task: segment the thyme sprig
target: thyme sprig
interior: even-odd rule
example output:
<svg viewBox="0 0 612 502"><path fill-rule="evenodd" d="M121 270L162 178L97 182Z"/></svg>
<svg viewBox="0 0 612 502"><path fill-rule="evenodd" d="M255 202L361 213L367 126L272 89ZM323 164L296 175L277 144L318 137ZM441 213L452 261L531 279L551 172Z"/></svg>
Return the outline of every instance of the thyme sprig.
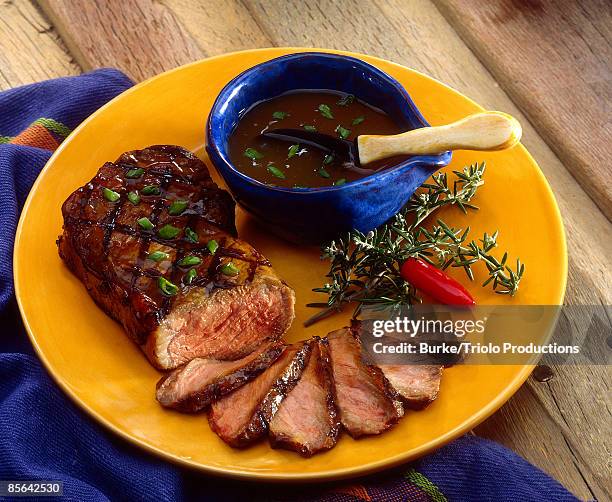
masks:
<svg viewBox="0 0 612 502"><path fill-rule="evenodd" d="M491 252L497 247L498 232L483 234L482 239L468 239L470 228L453 228L440 219L429 229L421 224L426 218L443 206L457 206L465 213L479 208L470 202L484 182L485 162L468 166L461 171L454 171L456 178L450 187L446 173L432 175L431 182L424 184L419 192L414 194L404 209L386 224L366 234L354 230L324 247L322 258L330 260L329 281L322 287L313 290L328 295L327 303L310 305L325 308L307 321L307 326L342 309L346 303L357 302L356 316L361 306L365 304L383 307L418 303L422 301L415 288L400 276L400 265L408 258L419 258L443 269L450 267L461 267L470 280L474 280L472 266L479 262L485 264L489 276L481 286L491 285L496 294L515 295L525 270L524 264L517 258L515 268L508 266L508 252L499 259Z"/></svg>

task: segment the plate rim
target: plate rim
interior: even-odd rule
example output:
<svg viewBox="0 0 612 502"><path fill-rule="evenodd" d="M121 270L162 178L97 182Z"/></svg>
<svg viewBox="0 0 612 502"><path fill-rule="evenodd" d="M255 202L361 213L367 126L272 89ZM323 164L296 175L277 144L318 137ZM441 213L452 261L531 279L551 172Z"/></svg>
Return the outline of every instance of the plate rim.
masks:
<svg viewBox="0 0 612 502"><path fill-rule="evenodd" d="M265 481L275 483L309 483L353 478L392 468L433 452L480 424L508 401L522 385L531 373L535 366L523 365L515 376L494 399L467 420L431 441L413 449L409 452L362 465L329 470L324 473L283 473L259 472L233 467L206 466L149 444L141 438L135 437L107 420L76 395L68 385L53 370L47 358L39 346L30 326L21 298L21 287L19 279L21 264L18 251L20 247L27 213L44 175L74 137L98 115L102 113L122 96L137 91L152 81L204 62L242 54L295 51L300 52L313 50L381 61L401 69L410 71L425 77L458 94L479 109L484 110L482 106L461 92L425 73L386 59L357 52L311 47L282 46L234 51L200 59L165 71L136 84L103 105L79 124L53 153L35 180L22 207L16 231L13 249L13 276L15 295L23 324L37 356L52 379L77 406L100 424L130 443L176 465L223 477L252 481ZM561 283L556 304L562 305L566 293L568 260L566 234L560 210L552 189L538 164L524 145L520 144L514 148L520 148L535 167L535 171L543 182L553 202L555 216L560 230L562 262Z"/></svg>

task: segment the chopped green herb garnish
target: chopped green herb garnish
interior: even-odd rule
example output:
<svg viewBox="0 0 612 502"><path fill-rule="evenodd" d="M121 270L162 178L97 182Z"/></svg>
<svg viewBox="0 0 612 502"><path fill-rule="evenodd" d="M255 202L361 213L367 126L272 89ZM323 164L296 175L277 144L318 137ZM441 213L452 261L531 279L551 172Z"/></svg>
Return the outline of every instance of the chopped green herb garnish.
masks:
<svg viewBox="0 0 612 502"><path fill-rule="evenodd" d="M268 172L269 172L274 176L280 179L286 179L286 175L279 169L273 165L268 165L267 168Z"/></svg>
<svg viewBox="0 0 612 502"><path fill-rule="evenodd" d="M153 252L148 254L147 257L149 259L156 262L161 262L159 261L165 260L169 258L169 254L161 251L155 251Z"/></svg>
<svg viewBox="0 0 612 502"><path fill-rule="evenodd" d="M188 285L192 283L195 278L197 277L197 274L196 269L191 268L185 275L184 278L184 283Z"/></svg>
<svg viewBox="0 0 612 502"><path fill-rule="evenodd" d="M137 222L142 229L150 231L154 228L154 226L150 220L146 217L143 217L139 219L138 218Z"/></svg>
<svg viewBox="0 0 612 502"><path fill-rule="evenodd" d="M212 256L213 255L216 253L216 252L219 246L216 240L212 239L207 243L207 247Z"/></svg>
<svg viewBox="0 0 612 502"><path fill-rule="evenodd" d="M299 149L299 144L293 144L295 145L291 145L288 150L288 158L290 158L294 156L298 153Z"/></svg>
<svg viewBox="0 0 612 502"><path fill-rule="evenodd" d="M345 178L341 178L333 183L334 186L340 186L344 185L347 181Z"/></svg>
<svg viewBox="0 0 612 502"><path fill-rule="evenodd" d="M327 155L326 155L323 161L324 165L328 165L329 164L333 161L334 157L333 154L329 154Z"/></svg>
<svg viewBox="0 0 612 502"><path fill-rule="evenodd" d="M365 120L365 116L360 116L353 119L352 124L353 126L361 124Z"/></svg>
<svg viewBox="0 0 612 502"><path fill-rule="evenodd" d="M104 187L103 189L102 187L102 191L104 198L110 202L115 202L119 200L120 199L120 195L119 193L112 190Z"/></svg>
<svg viewBox="0 0 612 502"><path fill-rule="evenodd" d="M184 200L177 200L173 202L172 203L168 209L168 213L173 216L176 216L182 214L188 206L189 202Z"/></svg>
<svg viewBox="0 0 612 502"><path fill-rule="evenodd" d="M318 171L317 171L320 176L324 178L329 178L331 177L328 171L322 166L321 166Z"/></svg>
<svg viewBox="0 0 612 502"><path fill-rule="evenodd" d="M345 94L337 103L337 105L343 106L347 106L352 103L354 102L355 96L351 94Z"/></svg>
<svg viewBox="0 0 612 502"><path fill-rule="evenodd" d="M281 120L288 116L288 113L281 111L274 111L272 115L274 119Z"/></svg>
<svg viewBox="0 0 612 502"><path fill-rule="evenodd" d="M335 130L342 139L347 139L350 134L351 131L350 130L345 128L341 125L338 125Z"/></svg>
<svg viewBox="0 0 612 502"><path fill-rule="evenodd" d="M228 262L222 266L220 270L224 275L231 276L235 276L239 274L240 273L240 269L238 268L230 262Z"/></svg>
<svg viewBox="0 0 612 502"><path fill-rule="evenodd" d="M127 196L128 200L134 205L140 204L139 203L141 199L137 192L136 191L132 191L127 194Z"/></svg>
<svg viewBox="0 0 612 502"><path fill-rule="evenodd" d="M186 256L179 261L178 264L181 267L191 267L196 266L202 263L202 259L198 257L193 255L188 255L190 256Z"/></svg>
<svg viewBox="0 0 612 502"><path fill-rule="evenodd" d="M161 192L160 187L157 185L147 185L141 189L141 194L146 195L159 195Z"/></svg>
<svg viewBox="0 0 612 502"><path fill-rule="evenodd" d="M328 119L333 119L334 117L332 113L331 109L328 105L324 104L320 104L318 107L318 111L320 112L322 116Z"/></svg>
<svg viewBox="0 0 612 502"><path fill-rule="evenodd" d="M262 158L265 156L254 148L247 148L244 153L244 156L249 158L253 160L257 160Z"/></svg>
<svg viewBox="0 0 612 502"><path fill-rule="evenodd" d="M163 277L160 276L158 279L158 285L160 289L165 295L172 296L178 294L179 288L174 284Z"/></svg>
<svg viewBox="0 0 612 502"><path fill-rule="evenodd" d="M192 243L198 243L199 239L197 233L190 228L191 227L186 227L185 230L185 236L188 241Z"/></svg>
<svg viewBox="0 0 612 502"><path fill-rule="evenodd" d="M137 168L135 169L129 169L126 173L126 177L132 179L140 178L144 173L144 169L142 168Z"/></svg>
<svg viewBox="0 0 612 502"><path fill-rule="evenodd" d="M173 239L177 237L181 231L181 229L173 226L169 224L165 224L162 228L159 229L158 234L161 238L166 239Z"/></svg>
<svg viewBox="0 0 612 502"><path fill-rule="evenodd" d="M309 132L316 132L317 130L315 126L311 125L305 125L303 126L304 130L305 130Z"/></svg>

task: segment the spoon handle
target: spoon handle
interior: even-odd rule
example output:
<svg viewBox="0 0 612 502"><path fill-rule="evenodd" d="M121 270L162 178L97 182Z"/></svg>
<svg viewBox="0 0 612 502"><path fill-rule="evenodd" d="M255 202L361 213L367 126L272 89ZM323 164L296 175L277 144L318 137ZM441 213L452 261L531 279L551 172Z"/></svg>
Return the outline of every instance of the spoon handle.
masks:
<svg viewBox="0 0 612 502"><path fill-rule="evenodd" d="M521 126L516 119L505 113L493 111L489 111L474 114L453 123L441 126L420 128L396 135L362 135L357 138L359 160L362 165L381 159L398 155L418 155L437 154L449 150L500 150L512 147L520 140L522 132Z"/></svg>

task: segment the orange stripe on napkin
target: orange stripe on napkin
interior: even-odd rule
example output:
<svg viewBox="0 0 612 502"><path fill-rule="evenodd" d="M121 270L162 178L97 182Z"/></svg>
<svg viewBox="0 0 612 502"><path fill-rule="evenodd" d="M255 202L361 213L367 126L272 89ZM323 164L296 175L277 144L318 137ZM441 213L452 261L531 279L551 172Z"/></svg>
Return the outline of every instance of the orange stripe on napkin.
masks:
<svg viewBox="0 0 612 502"><path fill-rule="evenodd" d="M53 136L44 126L37 124L33 124L11 140L10 143L20 145L42 148L53 152L59 145L59 143Z"/></svg>

